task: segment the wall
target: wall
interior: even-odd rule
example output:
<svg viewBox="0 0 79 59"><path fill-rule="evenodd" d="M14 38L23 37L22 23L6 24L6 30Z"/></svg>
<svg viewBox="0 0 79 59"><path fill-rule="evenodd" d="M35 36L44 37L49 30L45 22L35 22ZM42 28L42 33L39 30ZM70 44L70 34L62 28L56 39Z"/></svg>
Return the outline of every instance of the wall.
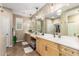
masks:
<svg viewBox="0 0 79 59"><path fill-rule="evenodd" d="M22 41L23 41L24 37L24 33L29 29L28 24L30 24L30 20L29 19L31 18L21 16L19 15L15 15L14 13L13 18L13 28L15 29L15 33L17 37L17 42ZM16 17L21 18L23 18L23 30L16 30L15 25L16 27Z"/></svg>
<svg viewBox="0 0 79 59"><path fill-rule="evenodd" d="M32 25L32 23L30 19L26 19L25 21L24 19L24 24L23 28L24 32L26 32L30 30Z"/></svg>

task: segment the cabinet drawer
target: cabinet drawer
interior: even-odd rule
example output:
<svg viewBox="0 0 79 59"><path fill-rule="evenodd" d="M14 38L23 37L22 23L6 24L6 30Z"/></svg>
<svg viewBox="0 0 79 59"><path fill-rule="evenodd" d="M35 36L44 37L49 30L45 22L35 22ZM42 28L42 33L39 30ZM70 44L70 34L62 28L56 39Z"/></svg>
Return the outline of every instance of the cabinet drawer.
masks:
<svg viewBox="0 0 79 59"><path fill-rule="evenodd" d="M79 55L79 51L76 50L62 45L60 47L60 52L66 54L76 56L74 55Z"/></svg>
<svg viewBox="0 0 79 59"><path fill-rule="evenodd" d="M45 40L49 43L46 43L53 48L58 49L58 44L57 44L53 42Z"/></svg>

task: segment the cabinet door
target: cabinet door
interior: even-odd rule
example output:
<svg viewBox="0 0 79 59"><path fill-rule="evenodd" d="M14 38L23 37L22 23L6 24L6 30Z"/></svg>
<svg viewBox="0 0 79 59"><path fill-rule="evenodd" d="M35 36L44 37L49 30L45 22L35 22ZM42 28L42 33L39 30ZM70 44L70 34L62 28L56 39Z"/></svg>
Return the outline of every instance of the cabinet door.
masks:
<svg viewBox="0 0 79 59"><path fill-rule="evenodd" d="M55 44L53 42L50 44L50 42L48 42L49 44L47 45L47 54L48 56L59 56L59 49L56 47L57 46L57 44ZM52 43L53 43L53 44Z"/></svg>
<svg viewBox="0 0 79 59"><path fill-rule="evenodd" d="M36 51L41 55L45 54L43 52L43 44L41 40L42 39L37 39L36 42Z"/></svg>
<svg viewBox="0 0 79 59"><path fill-rule="evenodd" d="M41 45L40 43L41 47L42 51L41 49L41 55L43 56L47 56L47 49L46 48L47 44L46 40L42 39L41 41Z"/></svg>
<svg viewBox="0 0 79 59"><path fill-rule="evenodd" d="M36 41L36 49L39 54L43 56L47 55L46 54L46 52L45 48L46 44L44 40L38 38Z"/></svg>

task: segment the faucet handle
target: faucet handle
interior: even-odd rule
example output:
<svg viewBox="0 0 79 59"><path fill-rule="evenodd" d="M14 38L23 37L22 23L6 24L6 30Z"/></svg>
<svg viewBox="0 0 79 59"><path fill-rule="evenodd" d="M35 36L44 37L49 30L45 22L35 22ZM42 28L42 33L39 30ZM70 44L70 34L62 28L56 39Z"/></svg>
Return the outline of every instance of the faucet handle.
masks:
<svg viewBox="0 0 79 59"><path fill-rule="evenodd" d="M76 36L79 38L79 35Z"/></svg>

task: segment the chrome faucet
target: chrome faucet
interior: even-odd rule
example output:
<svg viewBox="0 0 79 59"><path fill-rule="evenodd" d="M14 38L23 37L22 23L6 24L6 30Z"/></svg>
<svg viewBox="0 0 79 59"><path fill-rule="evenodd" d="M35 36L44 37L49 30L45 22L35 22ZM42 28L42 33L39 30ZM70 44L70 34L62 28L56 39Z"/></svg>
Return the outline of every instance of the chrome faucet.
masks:
<svg viewBox="0 0 79 59"><path fill-rule="evenodd" d="M55 33L53 34L54 36L55 38Z"/></svg>
<svg viewBox="0 0 79 59"><path fill-rule="evenodd" d="M74 33L74 36L76 36L76 33Z"/></svg>

